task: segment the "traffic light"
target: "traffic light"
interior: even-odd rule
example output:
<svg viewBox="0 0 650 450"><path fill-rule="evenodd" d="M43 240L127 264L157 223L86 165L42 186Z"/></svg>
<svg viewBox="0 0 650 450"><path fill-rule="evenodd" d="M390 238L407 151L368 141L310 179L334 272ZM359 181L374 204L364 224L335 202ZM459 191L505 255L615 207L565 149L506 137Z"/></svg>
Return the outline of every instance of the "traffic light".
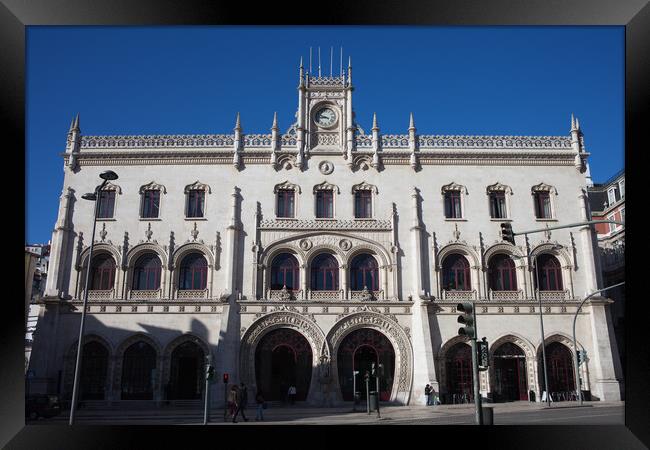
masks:
<svg viewBox="0 0 650 450"><path fill-rule="evenodd" d="M484 336L481 341L477 341L477 355L479 370L487 370L489 366L489 355L488 342Z"/></svg>
<svg viewBox="0 0 650 450"><path fill-rule="evenodd" d="M468 302L466 302L457 304L457 311L458 311L464 314L459 315L457 321L465 326L459 328L458 333L459 335L466 336L472 339L476 339L475 331L475 327L473 314L474 306Z"/></svg>
<svg viewBox="0 0 650 450"><path fill-rule="evenodd" d="M512 225L510 223L504 222L506 223L501 223L501 234L502 240L510 243L514 245L515 245L514 236L512 229Z"/></svg>
<svg viewBox="0 0 650 450"><path fill-rule="evenodd" d="M229 374L228 373L224 373L223 376L223 382L224 384L228 383L229 378Z"/></svg>
<svg viewBox="0 0 650 450"><path fill-rule="evenodd" d="M584 350L579 350L577 353L577 357L578 365L582 365L585 361L586 357L586 351Z"/></svg>
<svg viewBox="0 0 650 450"><path fill-rule="evenodd" d="M208 380L212 380L214 377L214 368L212 365L208 365L207 367L206 374L206 379Z"/></svg>
<svg viewBox="0 0 650 450"><path fill-rule="evenodd" d="M371 365L371 372L372 376L376 376L376 367L374 362L372 362Z"/></svg>

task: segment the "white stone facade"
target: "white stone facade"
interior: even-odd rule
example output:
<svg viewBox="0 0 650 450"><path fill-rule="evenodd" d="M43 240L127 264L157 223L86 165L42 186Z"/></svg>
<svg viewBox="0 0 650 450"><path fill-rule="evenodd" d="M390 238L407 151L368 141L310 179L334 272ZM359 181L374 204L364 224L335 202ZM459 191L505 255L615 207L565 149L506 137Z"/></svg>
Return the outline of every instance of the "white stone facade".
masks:
<svg viewBox="0 0 650 450"><path fill-rule="evenodd" d="M522 236L516 237L517 247L501 240L500 223L509 222L517 232L586 220L586 153L579 125L574 120L569 136L418 136L412 115L407 135L380 135L376 117L370 136L363 133L353 121L351 66L342 77L311 77L300 67L298 121L283 135L274 120L270 134L245 134L238 114L234 134L197 136L82 136L78 119L72 124L64 157L66 171L57 224L54 231L44 313L35 338L31 364L36 376L31 387L70 395L94 204L80 198L100 183L99 173L113 169L120 177L111 183L116 193L113 218L98 219L93 254L110 253L117 266L113 288L90 292L84 342L99 341L109 353L104 401L120 401L123 354L128 345L142 339L156 349L155 369L152 373L153 401L165 400L172 350L187 339L211 356L218 375L227 371L232 380L256 385L256 347L269 331L285 328L298 331L311 348L312 373L306 400L314 404L343 401L339 379L339 346L353 330L369 328L386 336L394 351L394 367L388 399L400 404L422 404L424 385L430 382L441 395L448 391L447 350L464 339L458 335L456 304L467 299L476 303L479 337L487 337L491 352L504 342L514 342L525 354L525 390L540 395L538 357L541 350L538 309ZM533 255L552 253L561 264L562 290L542 292L546 343L559 342L571 349L571 325L576 308L585 295L598 288L594 254L594 236L589 228L574 228L530 235L528 245ZM577 343L590 357L581 367L584 388L601 400L620 400L620 366L616 347L609 344L611 325L605 299L594 299L584 307L577 321ZM289 295L270 286L272 258L285 251L294 255L300 266L300 287ZM488 262L498 252L525 258L515 259L517 290L496 292L489 287ZM157 254L163 264L159 290L132 291L134 262L147 251ZM190 252L202 253L208 262L206 290L179 290L179 265ZM351 291L350 260L363 252L377 260L379 281L374 292ZM311 287L310 270L314 257L324 252L332 254L339 265L337 290L319 291ZM462 254L469 263L470 290L443 290L442 263L451 254ZM148 185L160 190L159 218L140 219L141 190ZM188 187L205 190L204 218L185 218ZM277 218L277 189L291 189L295 192L294 218ZM355 219L353 193L361 188L371 192L372 218ZM507 218L491 219L489 191L501 187L506 193ZM333 218L316 219L316 193L321 188L333 192ZM460 191L462 217L445 219L444 191ZM534 191L549 191L552 216L548 219L535 219ZM494 368L481 373L481 392L488 397L494 390ZM317 124L317 113L325 106L335 113L329 120ZM213 401L223 401L221 384L211 391Z"/></svg>

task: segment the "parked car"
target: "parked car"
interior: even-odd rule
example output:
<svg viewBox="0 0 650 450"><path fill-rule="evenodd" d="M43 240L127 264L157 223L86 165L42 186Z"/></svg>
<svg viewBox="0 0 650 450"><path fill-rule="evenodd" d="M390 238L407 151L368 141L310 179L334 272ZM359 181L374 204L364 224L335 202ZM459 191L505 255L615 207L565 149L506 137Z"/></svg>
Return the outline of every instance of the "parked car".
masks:
<svg viewBox="0 0 650 450"><path fill-rule="evenodd" d="M40 417L49 418L60 414L61 408L58 396L54 395L39 394L37 395L31 395L26 398L25 411L25 416L30 419L34 420Z"/></svg>

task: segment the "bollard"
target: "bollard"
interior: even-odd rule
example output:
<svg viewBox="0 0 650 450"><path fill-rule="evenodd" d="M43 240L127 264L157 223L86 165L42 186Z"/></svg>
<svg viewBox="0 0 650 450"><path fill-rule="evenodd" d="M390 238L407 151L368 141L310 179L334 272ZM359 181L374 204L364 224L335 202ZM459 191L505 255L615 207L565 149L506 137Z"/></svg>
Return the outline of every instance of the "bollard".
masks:
<svg viewBox="0 0 650 450"><path fill-rule="evenodd" d="M485 405L482 409L483 413L483 424L486 425L494 425L494 418L493 407L485 407Z"/></svg>

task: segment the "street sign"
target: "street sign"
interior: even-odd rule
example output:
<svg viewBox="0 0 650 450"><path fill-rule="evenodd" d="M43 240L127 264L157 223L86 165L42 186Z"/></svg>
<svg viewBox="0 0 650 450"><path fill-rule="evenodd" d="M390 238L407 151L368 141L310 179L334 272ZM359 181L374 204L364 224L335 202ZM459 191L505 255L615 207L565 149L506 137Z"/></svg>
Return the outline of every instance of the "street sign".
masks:
<svg viewBox="0 0 650 450"><path fill-rule="evenodd" d="M489 356L488 343L485 337L483 337L482 341L477 341L477 354L479 366L479 370L487 370L489 366Z"/></svg>

